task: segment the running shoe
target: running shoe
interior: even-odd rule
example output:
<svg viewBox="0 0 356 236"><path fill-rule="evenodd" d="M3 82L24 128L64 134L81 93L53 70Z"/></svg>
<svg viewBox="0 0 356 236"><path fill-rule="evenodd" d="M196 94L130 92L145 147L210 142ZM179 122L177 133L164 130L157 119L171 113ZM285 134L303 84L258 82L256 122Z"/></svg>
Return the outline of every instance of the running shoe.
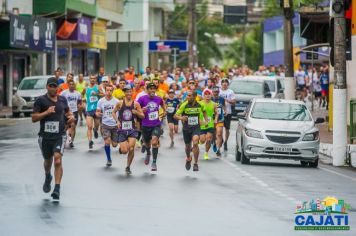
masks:
<svg viewBox="0 0 356 236"><path fill-rule="evenodd" d="M219 150L218 149L215 142L214 142L212 146L213 153L214 151L215 153Z"/></svg>
<svg viewBox="0 0 356 236"><path fill-rule="evenodd" d="M152 155L148 154L147 154L144 160L145 165L148 165L150 162L150 156Z"/></svg>
<svg viewBox="0 0 356 236"><path fill-rule="evenodd" d="M108 167L112 166L112 161L110 160L108 160L106 164L107 168Z"/></svg>
<svg viewBox="0 0 356 236"><path fill-rule="evenodd" d="M43 185L43 191L46 193L50 192L51 188L52 175L51 177L51 174L49 178L45 178L45 181Z"/></svg>
<svg viewBox="0 0 356 236"><path fill-rule="evenodd" d="M74 148L74 146L73 142L70 142L69 146L71 147L69 148Z"/></svg>
<svg viewBox="0 0 356 236"><path fill-rule="evenodd" d="M217 157L220 158L221 157L221 153L219 148L216 153Z"/></svg>
<svg viewBox="0 0 356 236"><path fill-rule="evenodd" d="M172 141L170 145L170 148L173 148L174 146L174 141Z"/></svg>
<svg viewBox="0 0 356 236"><path fill-rule="evenodd" d="M205 152L204 155L204 160L209 160L209 157L207 152Z"/></svg>
<svg viewBox="0 0 356 236"><path fill-rule="evenodd" d="M130 167L126 167L125 171L127 175L131 175L132 173L130 169Z"/></svg>
<svg viewBox="0 0 356 236"><path fill-rule="evenodd" d="M186 170L190 170L191 166L192 157L191 159L191 157L187 157L186 159L186 163L185 166Z"/></svg>
<svg viewBox="0 0 356 236"><path fill-rule="evenodd" d="M89 149L92 149L93 147L93 143L94 145L93 141L89 141Z"/></svg>
<svg viewBox="0 0 356 236"><path fill-rule="evenodd" d="M141 153L145 153L146 152L146 148L145 145L142 145L141 149Z"/></svg>
<svg viewBox="0 0 356 236"><path fill-rule="evenodd" d="M95 129L93 129L94 133L94 138L97 139L98 137L98 131Z"/></svg>
<svg viewBox="0 0 356 236"><path fill-rule="evenodd" d="M227 151L228 149L227 144L228 143L224 142L224 151Z"/></svg>
<svg viewBox="0 0 356 236"><path fill-rule="evenodd" d="M196 162L193 166L193 171L199 171L199 168L197 163Z"/></svg>
<svg viewBox="0 0 356 236"><path fill-rule="evenodd" d="M60 194L59 190L55 189L54 190L51 195L52 199L55 201L59 201L60 195Z"/></svg>
<svg viewBox="0 0 356 236"><path fill-rule="evenodd" d="M157 165L154 161L151 165L151 171L157 171Z"/></svg>

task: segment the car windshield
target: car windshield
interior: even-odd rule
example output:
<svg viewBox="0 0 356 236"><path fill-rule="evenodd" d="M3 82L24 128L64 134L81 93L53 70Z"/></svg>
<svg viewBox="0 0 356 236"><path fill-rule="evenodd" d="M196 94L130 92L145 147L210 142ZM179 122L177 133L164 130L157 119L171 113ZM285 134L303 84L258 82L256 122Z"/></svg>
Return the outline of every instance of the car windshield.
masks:
<svg viewBox="0 0 356 236"><path fill-rule="evenodd" d="M37 78L33 78L35 79L27 79L22 81L19 87L20 90L27 90L40 89L44 89L46 88L46 84L47 80L45 79Z"/></svg>
<svg viewBox="0 0 356 236"><path fill-rule="evenodd" d="M277 83L273 80L265 80L265 82L268 86L270 92L275 92L276 88L275 83Z"/></svg>
<svg viewBox="0 0 356 236"><path fill-rule="evenodd" d="M232 89L235 94L241 94L258 95L262 95L263 93L263 83L258 81L249 81L241 80L237 80L230 84L230 89Z"/></svg>
<svg viewBox="0 0 356 236"><path fill-rule="evenodd" d="M256 102L251 113L251 117L257 119L281 120L294 121L310 121L312 120L308 111L305 105L299 104L278 103L260 102Z"/></svg>

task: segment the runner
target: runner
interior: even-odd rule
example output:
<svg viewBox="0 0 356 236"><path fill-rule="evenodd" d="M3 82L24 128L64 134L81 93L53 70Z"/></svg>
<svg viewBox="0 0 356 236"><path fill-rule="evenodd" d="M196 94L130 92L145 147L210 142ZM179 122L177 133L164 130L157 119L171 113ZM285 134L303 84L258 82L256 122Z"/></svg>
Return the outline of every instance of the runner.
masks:
<svg viewBox="0 0 356 236"><path fill-rule="evenodd" d="M187 97L187 101L183 102L176 113L174 118L182 121L183 125L183 136L185 144L186 162L185 166L186 170L190 170L192 158L190 154L193 150L194 160L193 171L199 171L198 163L199 153L199 149L198 145L200 132L200 125L205 125L207 121L199 119L202 117L203 109L204 109L202 105L196 101L197 93L196 91L188 91ZM193 143L193 148L191 147Z"/></svg>
<svg viewBox="0 0 356 236"><path fill-rule="evenodd" d="M178 98L175 97L175 92L172 88L168 93L168 97L166 101L167 111L167 120L169 128L169 134L171 141L170 148L173 148L174 144L174 133L178 133L178 120L174 119L174 116L176 112L180 102Z"/></svg>
<svg viewBox="0 0 356 236"><path fill-rule="evenodd" d="M142 119L144 115L138 102L134 101L132 97L132 90L130 85L126 85L124 88L125 95L124 99L117 104L114 109L112 115L116 122L118 129L118 141L120 145L119 152L122 154L128 154L127 159L127 165L125 170L128 175L132 173L130 168L134 157L134 151L136 140L138 133L136 129L136 118L138 117Z"/></svg>
<svg viewBox="0 0 356 236"><path fill-rule="evenodd" d="M112 96L113 91L113 87L110 83L104 88L106 89L105 93L105 97L101 98L98 102L96 110L96 117L100 117L101 119L102 136L104 140L105 145L104 147L107 159L107 163L106 166L109 167L112 165L111 152L110 146L111 144L114 148L117 147L118 134L117 133L116 121L113 117L113 111L116 106L120 101ZM104 77L102 80L102 85L104 82Z"/></svg>
<svg viewBox="0 0 356 236"><path fill-rule="evenodd" d="M145 116L142 121L142 134L145 145L146 153L145 164L148 165L150 161L151 151L151 144L152 148L153 161L151 167L151 171L157 171L157 159L159 142L159 138L161 134L161 123L159 115L159 108L162 107L163 111L163 117L166 113L166 106L162 98L155 95L157 88L155 84L151 83L147 84L148 95L139 98L138 102L141 106Z"/></svg>
<svg viewBox="0 0 356 236"><path fill-rule="evenodd" d="M69 89L65 90L60 94L65 97L67 101L70 111L73 113L75 120L68 128L68 136L70 148L74 148L74 141L76 133L76 128L78 121L79 117L78 116L78 107L80 107L82 102L81 98L81 94L77 91L75 89L75 84L74 80L69 80L68 83Z"/></svg>
<svg viewBox="0 0 356 236"><path fill-rule="evenodd" d="M219 95L220 90L218 86L214 86L212 92L213 90L213 94L212 101L216 103L217 104L218 116L217 122L215 126L215 134L213 138L213 150L219 158L221 155L220 149L222 145L222 139L224 123L224 116L226 113L225 99Z"/></svg>
<svg viewBox="0 0 356 236"><path fill-rule="evenodd" d="M225 99L226 105L226 114L224 118L225 137L224 142L224 151L227 151L228 149L227 143L230 135L231 118L232 108L231 110L231 105L235 105L236 103L235 95L233 91L230 89L229 88L229 83L228 79L225 79L221 80L221 85L220 96L221 96Z"/></svg>
<svg viewBox="0 0 356 236"><path fill-rule="evenodd" d="M83 74L79 74L78 78L78 82L76 84L76 90L81 94L82 98L82 103L78 110L78 112L80 119L80 126L84 125L83 124L83 113L85 117L85 109L86 105L85 94L83 93L85 89L88 85L87 82L84 81L84 77Z"/></svg>
<svg viewBox="0 0 356 236"><path fill-rule="evenodd" d="M120 78L119 83L117 87L114 91L112 95L114 97L119 100L122 100L123 99L125 95L124 96L123 88L125 87L126 83L125 79L121 79Z"/></svg>
<svg viewBox="0 0 356 236"><path fill-rule="evenodd" d="M87 135L89 143L89 149L92 149L94 143L92 139L93 133L94 130L94 136L96 140L98 137L98 131L100 123L99 119L96 115L97 104L101 94L99 91L98 85L96 83L97 78L93 75L91 75L90 78L90 82L89 86L85 89L85 94L87 102L86 113L87 114L86 118L86 122L88 130L87 131Z"/></svg>
<svg viewBox="0 0 356 236"><path fill-rule="evenodd" d="M34 104L32 118L32 122L36 122L40 121L40 129L38 142L44 159L45 181L43 185L43 190L46 194L51 191L51 183L52 179L51 170L54 157L54 164L55 186L51 195L54 200L59 200L60 196L60 186L63 173L62 160L66 138L65 127L65 117L69 124L75 121L72 113L71 113L65 98L57 95L57 88L58 90L57 80L54 76L47 80L47 93L37 98Z"/></svg>
<svg viewBox="0 0 356 236"><path fill-rule="evenodd" d="M217 112L217 104L212 101L211 102L212 91L206 88L203 92L203 97L204 99L199 103L203 106L203 110L205 111L207 119L207 124L205 125L201 125L200 127L201 131L200 136L200 144L204 144L205 142L205 148L204 159L209 161L209 157L208 153L210 149L213 136L215 132L215 125L217 122L218 117ZM201 120L205 119L205 118L202 113L200 118Z"/></svg>

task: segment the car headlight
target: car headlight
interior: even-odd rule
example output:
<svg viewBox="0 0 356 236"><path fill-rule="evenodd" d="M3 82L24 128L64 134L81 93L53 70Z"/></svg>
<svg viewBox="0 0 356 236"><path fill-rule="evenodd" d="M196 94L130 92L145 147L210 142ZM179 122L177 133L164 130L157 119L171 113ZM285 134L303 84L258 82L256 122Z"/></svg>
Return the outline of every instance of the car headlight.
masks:
<svg viewBox="0 0 356 236"><path fill-rule="evenodd" d="M305 134L304 139L303 137L303 141L313 141L318 140L319 136L319 132L317 131L313 133L311 133Z"/></svg>
<svg viewBox="0 0 356 236"><path fill-rule="evenodd" d="M256 130L250 129L245 129L245 132L248 137L256 138L261 139L263 138L261 132Z"/></svg>

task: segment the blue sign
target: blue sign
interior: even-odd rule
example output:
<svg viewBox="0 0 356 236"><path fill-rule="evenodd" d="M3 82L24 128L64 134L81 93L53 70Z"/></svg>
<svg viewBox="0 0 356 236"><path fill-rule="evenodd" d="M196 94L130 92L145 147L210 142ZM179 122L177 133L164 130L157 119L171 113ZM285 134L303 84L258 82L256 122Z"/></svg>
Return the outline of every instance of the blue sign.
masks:
<svg viewBox="0 0 356 236"><path fill-rule="evenodd" d="M171 52L171 49L174 48L180 48L178 49L182 52L187 52L188 50L188 42L185 40L165 40L161 41L149 41L149 51L152 52Z"/></svg>

